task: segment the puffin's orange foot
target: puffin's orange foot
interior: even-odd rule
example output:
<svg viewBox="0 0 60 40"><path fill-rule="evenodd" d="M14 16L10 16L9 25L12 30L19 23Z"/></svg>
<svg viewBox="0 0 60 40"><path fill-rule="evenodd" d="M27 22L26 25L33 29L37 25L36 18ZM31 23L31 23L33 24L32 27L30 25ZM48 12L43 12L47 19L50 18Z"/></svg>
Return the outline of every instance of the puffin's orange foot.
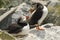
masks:
<svg viewBox="0 0 60 40"><path fill-rule="evenodd" d="M37 30L44 30L44 28L40 27L36 27Z"/></svg>
<svg viewBox="0 0 60 40"><path fill-rule="evenodd" d="M37 24L35 24L37 30L43 30L45 29L41 27Z"/></svg>

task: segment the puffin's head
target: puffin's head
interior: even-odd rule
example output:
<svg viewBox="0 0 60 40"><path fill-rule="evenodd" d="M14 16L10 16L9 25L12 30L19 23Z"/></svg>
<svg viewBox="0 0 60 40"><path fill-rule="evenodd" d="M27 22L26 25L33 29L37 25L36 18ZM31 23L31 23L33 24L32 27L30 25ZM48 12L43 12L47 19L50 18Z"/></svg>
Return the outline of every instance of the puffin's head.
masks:
<svg viewBox="0 0 60 40"><path fill-rule="evenodd" d="M17 24L21 26L26 26L27 25L26 18L24 18L20 17L19 19L18 17Z"/></svg>
<svg viewBox="0 0 60 40"><path fill-rule="evenodd" d="M27 22L27 21L29 18L29 16L20 16L17 20L17 22Z"/></svg>
<svg viewBox="0 0 60 40"><path fill-rule="evenodd" d="M33 10L40 9L41 10L45 7L40 3L33 3L32 6L29 11L31 12L29 13L33 13L35 11Z"/></svg>
<svg viewBox="0 0 60 40"><path fill-rule="evenodd" d="M43 9L43 5L40 3L34 3L32 4L34 8L35 7L36 10L38 8Z"/></svg>

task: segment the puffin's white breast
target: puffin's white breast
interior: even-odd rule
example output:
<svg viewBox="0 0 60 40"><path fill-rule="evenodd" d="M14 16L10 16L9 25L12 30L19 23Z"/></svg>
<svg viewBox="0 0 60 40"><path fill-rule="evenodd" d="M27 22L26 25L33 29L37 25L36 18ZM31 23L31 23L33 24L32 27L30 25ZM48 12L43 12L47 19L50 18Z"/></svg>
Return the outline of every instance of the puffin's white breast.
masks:
<svg viewBox="0 0 60 40"><path fill-rule="evenodd" d="M48 13L48 10L46 6L44 6L43 10L43 14L39 21L38 22L39 25L41 25L41 24L46 17Z"/></svg>
<svg viewBox="0 0 60 40"><path fill-rule="evenodd" d="M48 14L48 10L46 6L44 6L43 13L45 13L46 16Z"/></svg>

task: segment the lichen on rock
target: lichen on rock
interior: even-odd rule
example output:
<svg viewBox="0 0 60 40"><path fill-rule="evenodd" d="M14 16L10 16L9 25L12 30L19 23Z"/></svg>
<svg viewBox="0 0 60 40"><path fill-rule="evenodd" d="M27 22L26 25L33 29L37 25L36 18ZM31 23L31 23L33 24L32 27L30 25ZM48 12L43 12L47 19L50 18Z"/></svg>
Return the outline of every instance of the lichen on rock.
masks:
<svg viewBox="0 0 60 40"><path fill-rule="evenodd" d="M15 40L15 38L10 34L4 31L0 30L0 39L3 40Z"/></svg>

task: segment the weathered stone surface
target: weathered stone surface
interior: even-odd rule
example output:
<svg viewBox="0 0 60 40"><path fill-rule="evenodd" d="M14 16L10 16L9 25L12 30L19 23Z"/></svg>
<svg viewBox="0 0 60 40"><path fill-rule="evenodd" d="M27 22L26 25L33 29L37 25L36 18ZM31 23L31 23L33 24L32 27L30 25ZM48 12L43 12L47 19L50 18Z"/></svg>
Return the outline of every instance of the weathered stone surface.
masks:
<svg viewBox="0 0 60 40"><path fill-rule="evenodd" d="M31 33L34 33L32 34L37 35L38 38L40 38L40 40L60 40L60 31L59 33L60 29L60 26L52 26L51 28L47 28L44 30L32 30Z"/></svg>

